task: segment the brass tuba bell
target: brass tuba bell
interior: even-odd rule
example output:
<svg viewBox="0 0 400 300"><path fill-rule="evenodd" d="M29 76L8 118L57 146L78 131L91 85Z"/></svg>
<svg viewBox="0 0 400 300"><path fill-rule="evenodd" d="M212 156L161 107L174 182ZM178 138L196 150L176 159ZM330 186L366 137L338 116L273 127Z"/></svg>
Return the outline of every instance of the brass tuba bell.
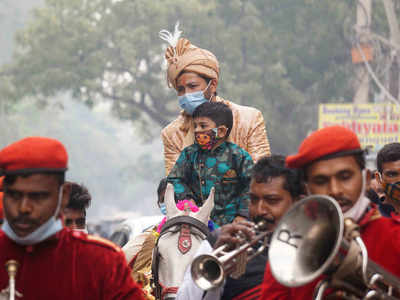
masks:
<svg viewBox="0 0 400 300"><path fill-rule="evenodd" d="M327 196L315 195L306 198L292 206L286 214L282 217L275 230L270 243L269 252L269 261L272 274L278 282L289 287L295 287L305 285L323 274L327 275L327 279L320 281L314 292L314 299L323 299L326 288L330 288L342 299L400 299L400 280L392 274L368 259L367 250L360 236L358 225L351 219L345 219L340 207L334 199Z"/></svg>

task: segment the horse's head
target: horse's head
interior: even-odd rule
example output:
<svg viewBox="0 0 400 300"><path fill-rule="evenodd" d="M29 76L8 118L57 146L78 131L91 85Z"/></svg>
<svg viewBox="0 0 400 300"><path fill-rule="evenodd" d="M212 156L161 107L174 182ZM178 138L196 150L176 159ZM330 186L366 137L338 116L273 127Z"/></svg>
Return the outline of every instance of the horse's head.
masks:
<svg viewBox="0 0 400 300"><path fill-rule="evenodd" d="M158 242L158 245L154 251L158 258L154 258L153 262L157 266L153 269L156 285L158 280L162 290L162 299L174 299L178 288L182 281L186 269L192 261L195 254L200 244L206 237L209 232L207 226L210 215L214 205L214 188L210 193L209 197L203 205L197 212L193 212L187 202L182 211L178 209L175 202L173 185L168 184L165 195L165 201L167 212L167 221L163 226Z"/></svg>

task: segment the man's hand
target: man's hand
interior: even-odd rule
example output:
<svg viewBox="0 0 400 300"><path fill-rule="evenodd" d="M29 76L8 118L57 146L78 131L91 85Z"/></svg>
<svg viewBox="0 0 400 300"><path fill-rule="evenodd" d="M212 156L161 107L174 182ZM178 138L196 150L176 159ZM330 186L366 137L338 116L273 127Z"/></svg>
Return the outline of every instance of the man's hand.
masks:
<svg viewBox="0 0 400 300"><path fill-rule="evenodd" d="M236 248L243 243L243 240L250 240L254 238L255 234L253 229L254 225L253 223L248 221L245 218L244 221L240 221L222 226L220 229L221 231L219 236L214 246L215 249L226 244L230 247L226 250L231 250Z"/></svg>

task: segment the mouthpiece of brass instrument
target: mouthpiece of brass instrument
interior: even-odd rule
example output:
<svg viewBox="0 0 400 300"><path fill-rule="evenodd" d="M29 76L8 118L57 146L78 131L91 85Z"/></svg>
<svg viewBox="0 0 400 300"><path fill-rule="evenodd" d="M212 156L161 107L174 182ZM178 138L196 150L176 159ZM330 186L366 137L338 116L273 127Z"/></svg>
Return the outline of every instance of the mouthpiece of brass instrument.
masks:
<svg viewBox="0 0 400 300"><path fill-rule="evenodd" d="M19 264L16 260L8 260L5 265L8 273L9 277L15 277Z"/></svg>

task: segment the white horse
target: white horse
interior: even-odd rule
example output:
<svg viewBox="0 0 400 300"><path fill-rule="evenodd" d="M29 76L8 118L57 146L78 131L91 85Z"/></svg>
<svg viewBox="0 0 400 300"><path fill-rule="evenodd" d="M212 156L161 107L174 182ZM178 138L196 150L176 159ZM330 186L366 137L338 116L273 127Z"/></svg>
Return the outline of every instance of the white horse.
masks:
<svg viewBox="0 0 400 300"><path fill-rule="evenodd" d="M153 251L153 262L152 269L153 277L156 288L156 297L159 299L174 299L179 286L183 280L184 274L186 269L192 261L193 257L201 243L210 234L207 226L210 215L214 205L214 189L212 189L208 198L200 209L195 213L188 207L182 211L177 208L174 198L174 189L172 184L168 184L165 195L165 199L167 214L167 221L163 226L161 233L156 246Z"/></svg>

